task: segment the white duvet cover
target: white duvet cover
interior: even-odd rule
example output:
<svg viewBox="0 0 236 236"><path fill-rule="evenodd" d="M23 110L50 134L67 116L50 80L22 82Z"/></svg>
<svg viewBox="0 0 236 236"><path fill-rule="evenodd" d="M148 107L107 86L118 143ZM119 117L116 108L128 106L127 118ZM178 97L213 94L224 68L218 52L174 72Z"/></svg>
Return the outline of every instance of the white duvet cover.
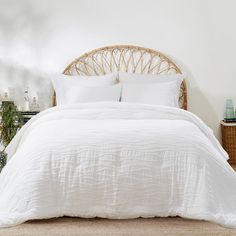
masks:
<svg viewBox="0 0 236 236"><path fill-rule="evenodd" d="M26 124L16 136L7 149L10 159L0 176L0 227L4 227L16 225L31 219L39 219L66 216L119 218L182 216L188 218L209 220L230 227L236 227L236 174L226 161L227 155L216 140L211 131L204 123L191 113L180 109L160 106L119 103L96 103L55 107L41 113Z"/></svg>

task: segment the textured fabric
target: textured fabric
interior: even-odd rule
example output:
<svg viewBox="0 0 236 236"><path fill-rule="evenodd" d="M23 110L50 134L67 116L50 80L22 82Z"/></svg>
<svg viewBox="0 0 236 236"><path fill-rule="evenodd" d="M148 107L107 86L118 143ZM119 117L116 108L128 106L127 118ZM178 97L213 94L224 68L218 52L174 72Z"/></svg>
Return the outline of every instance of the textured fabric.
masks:
<svg viewBox="0 0 236 236"><path fill-rule="evenodd" d="M66 216L117 218L128 218L161 216L161 217L178 215L187 218L208 220L231 227L236 227L236 176L233 170L226 161L227 156L209 128L199 119L191 113L180 109L158 106L150 106L120 103L102 103L100 104L87 104L52 108L40 114L31 120L16 136L7 149L8 154L11 158L0 176L0 226L4 227L19 224L27 220Z"/></svg>
<svg viewBox="0 0 236 236"><path fill-rule="evenodd" d="M175 107L179 107L180 86L185 76L181 74L167 74L163 75L157 74L139 74L133 73L119 72L119 80L122 85L122 92L121 101L126 102L130 102L146 104L158 105L162 105Z"/></svg>
<svg viewBox="0 0 236 236"><path fill-rule="evenodd" d="M100 76L70 76L61 74L59 75L52 75L52 83L57 96L56 97L58 106L59 105L72 104L82 102L86 102L109 101L119 101L120 97L120 92L121 88L118 86L110 86L117 83L117 76L116 72L111 74Z"/></svg>
<svg viewBox="0 0 236 236"><path fill-rule="evenodd" d="M92 86L81 86L79 85L75 86L71 86L70 89L63 88L67 92L64 92L63 96L56 97L61 101L57 104L60 105L72 104L81 103L93 102L110 101L114 101L119 102L121 95L121 87L120 83L115 85L105 86L96 86L98 87Z"/></svg>
<svg viewBox="0 0 236 236"><path fill-rule="evenodd" d="M134 73L120 72L118 73L119 77L119 80L122 84L127 83L136 83L134 84L142 83L142 84L158 83L174 81L182 81L185 77L186 79L186 75L180 74L142 74Z"/></svg>
<svg viewBox="0 0 236 236"><path fill-rule="evenodd" d="M170 81L172 82L160 83L150 83L144 84L140 83L134 84L136 83L124 83L122 86L121 101L124 102L129 102L143 104L161 105L173 107L179 107L179 94L181 83L181 81Z"/></svg>
<svg viewBox="0 0 236 236"><path fill-rule="evenodd" d="M236 229L227 229L210 222L184 219L174 217L176 218L161 218L143 219L121 220L99 219L64 218L45 220L30 221L18 226L10 228L0 229L0 236L181 236L236 236Z"/></svg>

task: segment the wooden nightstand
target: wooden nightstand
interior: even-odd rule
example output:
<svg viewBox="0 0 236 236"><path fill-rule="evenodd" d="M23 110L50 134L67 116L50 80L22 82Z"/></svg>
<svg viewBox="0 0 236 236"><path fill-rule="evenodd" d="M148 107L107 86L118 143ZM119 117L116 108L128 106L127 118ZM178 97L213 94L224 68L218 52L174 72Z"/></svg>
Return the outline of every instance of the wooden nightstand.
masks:
<svg viewBox="0 0 236 236"><path fill-rule="evenodd" d="M31 118L39 113L40 112L34 111L22 111L20 112L23 118L23 124L26 124Z"/></svg>
<svg viewBox="0 0 236 236"><path fill-rule="evenodd" d="M236 164L236 122L232 123L227 123L223 121L221 121L222 142L222 145L225 150L226 150L229 155L229 163L232 164Z"/></svg>

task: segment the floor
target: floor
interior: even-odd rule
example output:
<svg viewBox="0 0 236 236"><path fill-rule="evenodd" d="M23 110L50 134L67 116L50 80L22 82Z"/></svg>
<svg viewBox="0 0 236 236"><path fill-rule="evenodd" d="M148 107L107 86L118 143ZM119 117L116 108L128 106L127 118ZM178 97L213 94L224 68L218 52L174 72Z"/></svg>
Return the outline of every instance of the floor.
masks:
<svg viewBox="0 0 236 236"><path fill-rule="evenodd" d="M236 230L224 228L220 226L209 222L183 219L177 217L175 218L159 218L145 219L123 220L92 219L67 218L63 218L39 221L31 221L18 226L6 229L0 229L0 236L76 236L177 236L181 235L192 236L201 236L205 235L208 236L212 235L217 236L236 236Z"/></svg>
<svg viewBox="0 0 236 236"><path fill-rule="evenodd" d="M213 223L202 221L183 219L178 217L172 218L159 218L145 219L123 220L92 219L69 218L64 218L36 221L30 221L15 227L4 229L0 229L0 236L50 236L54 235L59 236L168 236L176 236L180 235L193 236L232 236L236 236L236 229L227 229ZM236 165L232 167L236 170Z"/></svg>

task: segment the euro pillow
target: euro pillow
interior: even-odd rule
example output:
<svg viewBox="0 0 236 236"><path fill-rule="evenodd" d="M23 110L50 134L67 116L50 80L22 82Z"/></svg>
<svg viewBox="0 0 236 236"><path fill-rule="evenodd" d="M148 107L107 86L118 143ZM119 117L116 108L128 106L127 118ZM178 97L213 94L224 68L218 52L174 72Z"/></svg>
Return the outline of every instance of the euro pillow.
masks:
<svg viewBox="0 0 236 236"><path fill-rule="evenodd" d="M175 81L176 80L167 82L159 83L126 83L122 84L121 102L125 102L140 103L144 104L161 105L173 107L179 107L179 102L178 104L180 87L183 80L179 80Z"/></svg>
<svg viewBox="0 0 236 236"><path fill-rule="evenodd" d="M52 82L54 89L56 93L57 105L73 104L78 103L88 102L109 101L119 101L120 97L121 90L121 86L118 84L114 84L117 82L115 73L110 75L100 76L68 76L62 75L52 78Z"/></svg>
<svg viewBox="0 0 236 236"><path fill-rule="evenodd" d="M71 75L57 74L51 75L52 81L54 82L58 80L60 81L61 80L75 80L81 83L81 85L88 86L97 86L112 85L117 83L119 81L117 80L118 74L116 73L110 73L112 74L108 74L99 76L85 76Z"/></svg>
<svg viewBox="0 0 236 236"><path fill-rule="evenodd" d="M185 75L181 74L168 74L164 75L154 74L138 74L134 73L134 74L123 72L119 72L119 80L122 84L127 83L151 83L168 82L178 80L182 81L184 79Z"/></svg>

